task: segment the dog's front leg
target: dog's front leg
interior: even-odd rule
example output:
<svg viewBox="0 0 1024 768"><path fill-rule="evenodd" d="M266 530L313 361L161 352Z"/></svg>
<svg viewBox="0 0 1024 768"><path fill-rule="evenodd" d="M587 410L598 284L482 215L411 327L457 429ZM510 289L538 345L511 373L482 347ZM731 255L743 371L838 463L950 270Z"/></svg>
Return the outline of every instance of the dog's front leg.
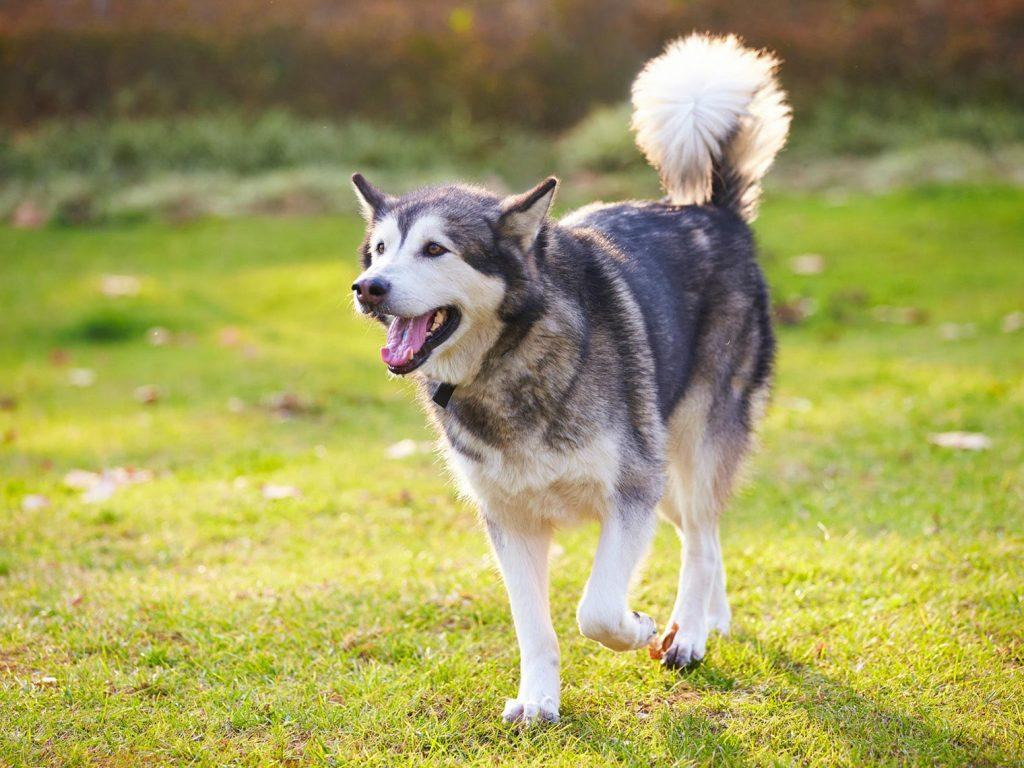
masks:
<svg viewBox="0 0 1024 768"><path fill-rule="evenodd" d="M577 612L577 618L581 634L619 652L645 647L656 634L656 623L648 616L629 609L628 592L634 570L647 550L654 530L655 520L653 509L646 506L622 504L613 508L603 522L593 568Z"/></svg>
<svg viewBox="0 0 1024 768"><path fill-rule="evenodd" d="M559 714L560 689L559 672L559 648L550 617L548 589L548 554L552 531L548 526L526 529L515 528L487 519L487 530L501 570L510 601L514 624L520 649L520 682L518 698L507 700L503 715L504 721L531 723L542 721L557 722Z"/></svg>

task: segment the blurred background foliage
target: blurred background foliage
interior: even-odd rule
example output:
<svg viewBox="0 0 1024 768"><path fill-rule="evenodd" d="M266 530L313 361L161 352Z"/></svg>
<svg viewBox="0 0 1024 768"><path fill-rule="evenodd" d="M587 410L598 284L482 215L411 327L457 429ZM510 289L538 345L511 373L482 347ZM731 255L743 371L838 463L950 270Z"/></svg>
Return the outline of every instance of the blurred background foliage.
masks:
<svg viewBox="0 0 1024 768"><path fill-rule="evenodd" d="M516 188L552 171L567 177L562 200L569 203L595 196L657 193L628 132L628 88L636 72L666 41L695 29L738 33L751 44L775 49L784 61L781 76L797 111L791 144L772 183L817 189L844 187L879 189L932 181L1024 181L1024 2L1020 0L788 0L756 6L740 0L555 0L411 2L407 0L8 0L0 6L0 212L8 220L27 199L47 218L70 223L157 211L176 218L201 213L321 211L348 207L347 172L357 166L404 185L455 175Z"/></svg>
<svg viewBox="0 0 1024 768"><path fill-rule="evenodd" d="M218 0L9 0L0 7L0 30L3 36L2 119L10 126L65 115L164 115L234 106L247 110L285 109L309 116L343 118L357 116L421 126L460 115L474 122L499 120L540 129L564 129L582 118L594 105L622 99L637 68L669 39L692 29L739 33L752 45L773 47L786 62L782 77L799 109L836 93L874 103L880 92L909 91L949 103L1024 100L1024 5L1018 0L789 0L752 6L744 0L643 0L627 3L610 0L400 2L396 0Z"/></svg>

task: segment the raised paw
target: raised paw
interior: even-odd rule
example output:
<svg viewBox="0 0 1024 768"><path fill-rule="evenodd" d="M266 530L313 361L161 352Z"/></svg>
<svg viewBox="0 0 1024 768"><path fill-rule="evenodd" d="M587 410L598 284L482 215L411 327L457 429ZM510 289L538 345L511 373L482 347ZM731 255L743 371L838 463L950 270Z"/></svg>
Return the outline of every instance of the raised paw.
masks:
<svg viewBox="0 0 1024 768"><path fill-rule="evenodd" d="M649 616L636 611L631 612L634 624L635 638L631 644L629 650L639 649L649 645L658 634L656 622Z"/></svg>
<svg viewBox="0 0 1024 768"><path fill-rule="evenodd" d="M504 722L523 725L532 725L544 723L557 723L559 719L558 704L550 697L545 697L539 701L515 699L507 699L502 716Z"/></svg>
<svg viewBox="0 0 1024 768"><path fill-rule="evenodd" d="M656 624L650 616L634 611L628 611L619 617L610 618L605 615L594 615L582 609L578 616L580 630L583 635L598 642L613 651L627 651L642 648L648 645L657 634Z"/></svg>
<svg viewBox="0 0 1024 768"><path fill-rule="evenodd" d="M673 669L682 669L697 664L704 658L706 652L707 630L695 632L680 629L676 634L670 645L661 658L663 664L667 667Z"/></svg>

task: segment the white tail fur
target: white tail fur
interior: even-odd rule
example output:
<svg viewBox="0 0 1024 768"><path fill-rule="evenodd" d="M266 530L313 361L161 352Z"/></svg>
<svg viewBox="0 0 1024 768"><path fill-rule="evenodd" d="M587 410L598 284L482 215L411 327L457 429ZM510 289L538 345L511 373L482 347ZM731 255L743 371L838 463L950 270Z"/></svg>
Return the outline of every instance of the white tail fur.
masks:
<svg viewBox="0 0 1024 768"><path fill-rule="evenodd" d="M637 145L658 172L672 202L679 204L712 204L733 207L748 220L754 218L760 193L760 181L786 140L792 113L775 76L778 61L771 53L745 48L738 38L694 34L670 43L662 54L648 62L636 78L632 87L633 121Z"/></svg>

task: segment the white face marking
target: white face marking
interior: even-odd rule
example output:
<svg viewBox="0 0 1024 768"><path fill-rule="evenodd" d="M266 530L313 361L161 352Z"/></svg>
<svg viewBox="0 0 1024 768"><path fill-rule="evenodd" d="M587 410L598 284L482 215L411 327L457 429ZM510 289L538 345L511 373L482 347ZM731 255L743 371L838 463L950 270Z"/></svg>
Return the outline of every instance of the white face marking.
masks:
<svg viewBox="0 0 1024 768"><path fill-rule="evenodd" d="M404 238L393 215L386 216L373 228L370 238L371 265L358 279L378 277L391 284L387 304L390 313L408 317L417 316L441 307L455 306L462 312L461 320L453 335L437 348L418 370L430 378L451 383L465 382L475 374L484 353L495 342L501 324L495 313L503 300L505 287L502 279L485 275L472 267L461 258L456 242L446 233L443 217L426 213L411 224ZM450 251L436 257L425 256L424 247L434 241ZM383 254L376 252L379 242L384 244Z"/></svg>

